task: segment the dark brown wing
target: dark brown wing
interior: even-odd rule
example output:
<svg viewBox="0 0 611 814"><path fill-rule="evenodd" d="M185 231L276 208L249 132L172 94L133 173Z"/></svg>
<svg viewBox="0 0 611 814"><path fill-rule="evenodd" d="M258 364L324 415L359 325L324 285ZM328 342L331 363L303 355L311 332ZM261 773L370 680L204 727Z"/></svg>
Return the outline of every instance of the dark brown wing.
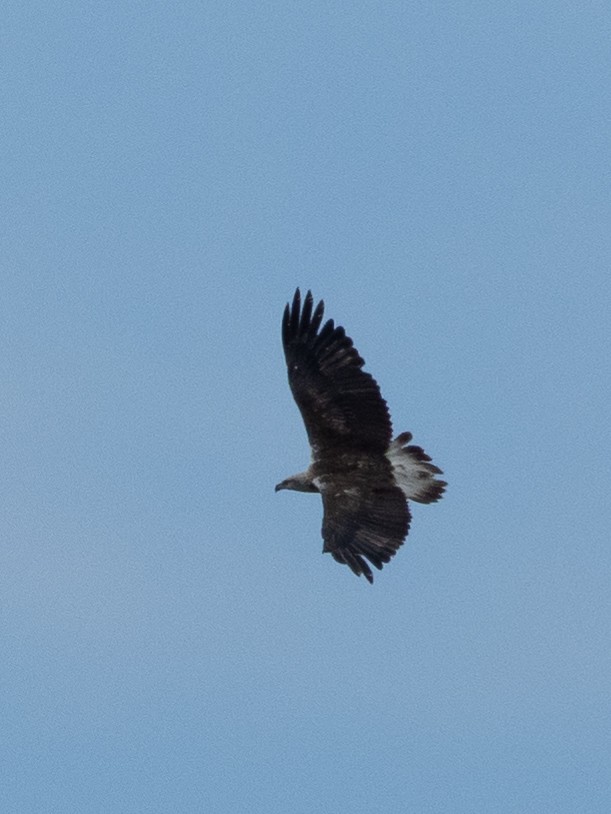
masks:
<svg viewBox="0 0 611 814"><path fill-rule="evenodd" d="M402 544L409 530L410 514L405 498L400 489L393 486L370 488L365 483L359 485L352 483L349 492L336 489L332 486L322 492L324 512L322 533L324 541L323 551L331 553L336 561L348 565L357 576L364 575L369 582L373 584L373 576L367 560L379 570L388 562Z"/></svg>
<svg viewBox="0 0 611 814"><path fill-rule="evenodd" d="M323 300L313 310L313 297L309 290L301 308L301 292L297 289L291 306L286 305L282 323L282 337L291 390L302 415L311 445L317 449L339 446L363 451L384 452L391 441L392 427L387 406L373 377L362 370L364 362L342 327L329 320L321 327L324 309Z"/></svg>

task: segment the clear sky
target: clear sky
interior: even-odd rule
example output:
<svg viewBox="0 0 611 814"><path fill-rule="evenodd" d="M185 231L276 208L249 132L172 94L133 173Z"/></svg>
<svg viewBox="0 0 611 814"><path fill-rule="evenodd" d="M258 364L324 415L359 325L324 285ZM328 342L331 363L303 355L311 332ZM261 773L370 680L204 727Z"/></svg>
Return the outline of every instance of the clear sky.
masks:
<svg viewBox="0 0 611 814"><path fill-rule="evenodd" d="M7 813L164 812L340 814L496 812L546 814L611 812L610 312L611 308L611 13L607 2L196 2L9 2L4 6L0 49L1 265L0 671L0 808ZM445 472L450 488L439 505L413 507L413 527L404 546L371 586L321 552L319 497L273 490L275 483L309 463L307 437L288 389L279 333L282 309L298 285L325 299L328 315L347 328L389 403L397 432L409 429Z"/></svg>

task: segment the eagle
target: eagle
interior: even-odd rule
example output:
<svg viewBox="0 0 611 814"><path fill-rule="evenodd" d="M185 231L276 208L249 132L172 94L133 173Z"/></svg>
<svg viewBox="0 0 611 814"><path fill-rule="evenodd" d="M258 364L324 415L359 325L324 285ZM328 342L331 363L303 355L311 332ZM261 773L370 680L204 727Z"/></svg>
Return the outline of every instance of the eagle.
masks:
<svg viewBox="0 0 611 814"><path fill-rule="evenodd" d="M308 291L303 302L298 287L291 304L286 305L282 321L282 338L290 388L302 416L311 448L311 464L305 471L288 477L275 486L275 492L285 489L321 494L323 504L323 551L373 584L371 565L380 570L395 555L408 533L411 517L407 500L430 504L440 499L447 484L435 476L443 473L420 446L410 445L412 434L405 431L392 440L392 426L389 411L376 380L363 369L364 361L343 328L330 319L323 324L324 304L322 300L314 307L312 292Z"/></svg>

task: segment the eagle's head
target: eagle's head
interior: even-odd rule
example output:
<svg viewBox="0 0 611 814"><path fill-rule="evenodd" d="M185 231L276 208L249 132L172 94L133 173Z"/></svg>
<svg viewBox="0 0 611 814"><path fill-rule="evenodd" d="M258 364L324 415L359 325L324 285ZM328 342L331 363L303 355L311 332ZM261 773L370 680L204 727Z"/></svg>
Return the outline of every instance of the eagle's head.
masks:
<svg viewBox="0 0 611 814"><path fill-rule="evenodd" d="M316 493L319 491L310 478L306 473L299 473L299 474L289 477L279 483L275 487L275 491L277 492L284 489L305 492Z"/></svg>

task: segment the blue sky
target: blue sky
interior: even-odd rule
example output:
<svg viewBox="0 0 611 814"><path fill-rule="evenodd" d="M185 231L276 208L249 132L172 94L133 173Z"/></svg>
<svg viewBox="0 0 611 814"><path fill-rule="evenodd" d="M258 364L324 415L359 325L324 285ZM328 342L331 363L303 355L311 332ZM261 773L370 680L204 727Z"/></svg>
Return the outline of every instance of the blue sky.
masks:
<svg viewBox="0 0 611 814"><path fill-rule="evenodd" d="M611 15L604 2L429 3L110 3L8 3L2 28L2 285L0 566L2 811L12 812L416 812L609 812L611 805L609 406ZM416 506L408 542L371 587L321 553L319 498L272 490L276 482L306 465L309 453L301 419L288 391L279 334L281 311L298 284L326 301L328 314L348 329L389 403L397 432L409 429L447 474L449 493L437 506Z"/></svg>

